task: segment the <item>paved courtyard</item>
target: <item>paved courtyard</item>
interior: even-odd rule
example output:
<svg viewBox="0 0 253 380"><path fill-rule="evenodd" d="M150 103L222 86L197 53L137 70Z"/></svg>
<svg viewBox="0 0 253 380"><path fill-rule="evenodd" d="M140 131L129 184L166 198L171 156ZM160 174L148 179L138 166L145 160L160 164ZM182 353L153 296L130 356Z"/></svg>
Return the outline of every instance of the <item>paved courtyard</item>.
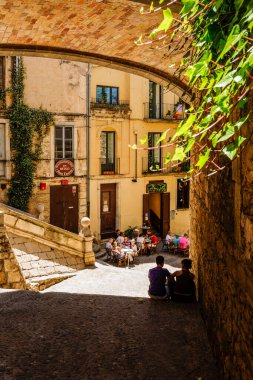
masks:
<svg viewBox="0 0 253 380"><path fill-rule="evenodd" d="M141 258L139 264L130 269L122 267L113 267L102 261L98 261L95 268L87 269L79 272L76 277L64 281L42 292L14 291L1 291L0 296L0 353L1 357L0 368L0 380L71 379L75 380L98 379L143 379L154 380L158 379L179 380L188 379L217 380L218 376L209 346L203 322L197 305L174 304L168 301L158 302L147 298L148 281L147 276L148 269L154 266L155 256ZM170 271L179 266L180 259L166 254L166 266Z"/></svg>

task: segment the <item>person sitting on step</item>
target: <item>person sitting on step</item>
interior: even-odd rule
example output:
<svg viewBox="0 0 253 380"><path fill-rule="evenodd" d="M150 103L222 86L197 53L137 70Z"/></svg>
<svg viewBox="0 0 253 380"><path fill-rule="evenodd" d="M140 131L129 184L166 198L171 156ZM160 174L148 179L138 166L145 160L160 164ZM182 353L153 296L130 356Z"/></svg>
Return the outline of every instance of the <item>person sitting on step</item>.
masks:
<svg viewBox="0 0 253 380"><path fill-rule="evenodd" d="M156 262L157 266L156 267L149 270L149 274L148 275L150 283L148 293L150 297L150 298L154 299L161 300L168 298L169 294L169 291L168 286L166 286L167 281L170 279L170 273L167 269L163 268L164 264L164 257L160 255L159 254L156 258Z"/></svg>
<svg viewBox="0 0 253 380"><path fill-rule="evenodd" d="M169 282L170 293L173 301L184 302L196 302L196 289L194 281L194 274L189 271L192 267L192 260L188 259L183 259L181 262L182 269L171 274L171 278Z"/></svg>

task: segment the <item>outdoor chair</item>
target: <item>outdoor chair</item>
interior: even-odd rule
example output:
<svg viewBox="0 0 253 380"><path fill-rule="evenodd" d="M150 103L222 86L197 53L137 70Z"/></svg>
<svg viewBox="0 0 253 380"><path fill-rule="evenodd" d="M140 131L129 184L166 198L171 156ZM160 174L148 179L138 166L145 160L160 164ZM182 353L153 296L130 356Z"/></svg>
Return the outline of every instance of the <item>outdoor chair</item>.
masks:
<svg viewBox="0 0 253 380"><path fill-rule="evenodd" d="M122 266L120 265L125 264L126 267L126 261L125 257L120 258L118 255L118 252L117 251L113 251L112 249L112 263L114 263L118 265L118 266Z"/></svg>
<svg viewBox="0 0 253 380"><path fill-rule="evenodd" d="M106 255L107 253L106 260L107 260L111 262L112 260L112 249L110 248L106 248Z"/></svg>
<svg viewBox="0 0 253 380"><path fill-rule="evenodd" d="M183 248L185 249L177 247L176 249L176 253L179 255L186 257L189 257L189 247L187 248Z"/></svg>
<svg viewBox="0 0 253 380"><path fill-rule="evenodd" d="M173 241L169 241L169 243L167 247L169 253L171 254L175 254L176 252L176 247Z"/></svg>
<svg viewBox="0 0 253 380"><path fill-rule="evenodd" d="M162 251L167 251L168 249L168 245L167 240L163 239L162 240Z"/></svg>
<svg viewBox="0 0 253 380"><path fill-rule="evenodd" d="M144 251L143 244L139 242L136 243L136 245L138 250L137 253L138 251L138 256L140 256L144 254Z"/></svg>

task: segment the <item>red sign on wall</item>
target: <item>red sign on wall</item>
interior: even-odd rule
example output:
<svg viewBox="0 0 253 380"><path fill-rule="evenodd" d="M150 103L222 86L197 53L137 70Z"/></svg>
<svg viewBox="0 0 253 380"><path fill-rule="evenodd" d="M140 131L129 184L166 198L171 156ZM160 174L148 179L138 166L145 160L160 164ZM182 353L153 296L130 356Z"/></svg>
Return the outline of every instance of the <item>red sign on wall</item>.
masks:
<svg viewBox="0 0 253 380"><path fill-rule="evenodd" d="M71 176L74 172L74 164L72 161L68 160L59 160L55 165L55 172L58 176L62 176L66 177L67 176Z"/></svg>

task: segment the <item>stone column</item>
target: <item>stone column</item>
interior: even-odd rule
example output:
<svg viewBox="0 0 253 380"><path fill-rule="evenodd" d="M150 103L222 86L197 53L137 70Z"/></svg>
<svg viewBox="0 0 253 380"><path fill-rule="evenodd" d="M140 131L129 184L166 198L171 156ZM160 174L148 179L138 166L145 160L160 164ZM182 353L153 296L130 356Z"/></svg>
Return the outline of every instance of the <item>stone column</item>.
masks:
<svg viewBox="0 0 253 380"><path fill-rule="evenodd" d="M92 246L93 238L93 236L90 230L90 219L87 217L83 217L80 222L82 227L80 232L79 235L83 237L83 254L85 266L91 266L95 265L95 257Z"/></svg>

